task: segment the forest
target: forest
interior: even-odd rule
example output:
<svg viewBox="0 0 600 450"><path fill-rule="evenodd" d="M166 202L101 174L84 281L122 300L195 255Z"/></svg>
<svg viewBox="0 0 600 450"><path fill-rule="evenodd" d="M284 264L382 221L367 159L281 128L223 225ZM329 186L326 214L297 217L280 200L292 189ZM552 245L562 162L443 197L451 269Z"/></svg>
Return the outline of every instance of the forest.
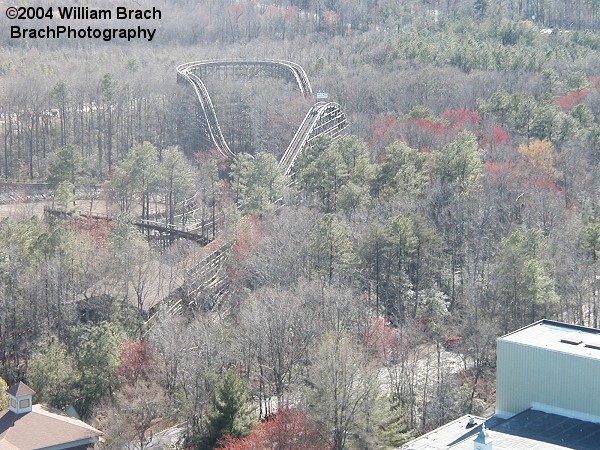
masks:
<svg viewBox="0 0 600 450"><path fill-rule="evenodd" d="M543 318L600 327L598 280L600 245L600 3L596 0L477 0L473 1L299 0L273 2L163 0L156 38L150 43L10 40L8 19L0 18L0 310L0 375L9 385L23 379L36 391L34 401L62 408L70 405L105 434L101 449L147 448L156 432L177 425L185 438L173 448L222 449L391 449L462 414L492 415L494 406L495 338ZM336 140L322 136L298 155L291 178L281 172L277 162L311 104L281 80L206 79L219 119L238 156L232 162L199 142L199 103L190 86L177 82L175 67L184 62L227 58L275 58L303 66L315 90L324 91L343 108L350 124L349 136ZM172 223L182 212L202 225L202 240L158 240L135 225L143 220ZM99 0L92 7L112 7L123 2ZM210 264L219 272L202 285Z"/></svg>

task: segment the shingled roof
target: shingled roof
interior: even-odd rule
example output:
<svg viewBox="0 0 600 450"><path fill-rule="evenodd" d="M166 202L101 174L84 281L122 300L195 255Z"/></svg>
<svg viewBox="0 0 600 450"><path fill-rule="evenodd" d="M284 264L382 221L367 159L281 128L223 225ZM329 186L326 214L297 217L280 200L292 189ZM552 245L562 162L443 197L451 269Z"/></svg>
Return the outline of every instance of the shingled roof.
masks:
<svg viewBox="0 0 600 450"><path fill-rule="evenodd" d="M32 411L24 414L17 414L8 410L0 412L0 450L33 450L48 447L73 443L74 446L89 443L95 438L103 434L100 431L81 421L70 417L60 411L44 405L37 404L33 406Z"/></svg>
<svg viewBox="0 0 600 450"><path fill-rule="evenodd" d="M24 407L18 408L11 406L10 410L0 411L0 450L35 450L54 447L65 449L82 450L93 446L96 438L103 434L100 431L77 419L73 418L58 410L45 405L38 404L32 406L29 400L35 391L21 381L7 389L7 393L16 398L18 403L23 401L28 404Z"/></svg>
<svg viewBox="0 0 600 450"><path fill-rule="evenodd" d="M13 397L18 397L26 395L32 395L36 392L20 380L19 382L10 387L6 392L10 395L15 396Z"/></svg>

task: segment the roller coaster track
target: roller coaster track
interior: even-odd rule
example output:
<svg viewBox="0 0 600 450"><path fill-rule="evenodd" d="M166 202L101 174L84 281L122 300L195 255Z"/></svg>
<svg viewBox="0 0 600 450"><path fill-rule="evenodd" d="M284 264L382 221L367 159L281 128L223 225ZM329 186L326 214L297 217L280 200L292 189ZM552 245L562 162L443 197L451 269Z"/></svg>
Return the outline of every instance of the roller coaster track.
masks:
<svg viewBox="0 0 600 450"><path fill-rule="evenodd" d="M179 76L184 78L193 71L200 78L209 72L214 71L234 71L239 72L246 76L255 76L266 75L274 77L281 77L296 83L301 93L307 98L311 98L313 94L310 82L303 68L298 64L292 62L280 60L250 60L240 59L238 60L208 60L184 63L177 67L177 72Z"/></svg>
<svg viewBox="0 0 600 450"><path fill-rule="evenodd" d="M207 89L201 78L211 71L232 72L240 73L245 76L265 76L280 77L297 84L301 94L307 98L312 98L312 89L306 73L300 65L288 61L272 60L209 60L182 64L177 67L178 81L188 81L193 87L199 100L207 126L208 135L216 148L228 159L233 159L235 155L227 144L220 127L213 104ZM328 103L318 102L308 112L279 163L285 174L290 174L295 160L304 147L317 137L327 133L335 139L344 136L348 125L346 118L339 104L332 102Z"/></svg>
<svg viewBox="0 0 600 450"><path fill-rule="evenodd" d="M307 114L294 136L287 149L279 162L279 166L283 169L283 172L287 175L291 174L294 163L297 157L305 146L310 144L312 140L322 135L329 134L334 140L344 136L347 130L347 120L339 105L333 102L317 102Z"/></svg>
<svg viewBox="0 0 600 450"><path fill-rule="evenodd" d="M201 79L211 71L236 72L244 76L262 76L281 77L296 84L302 95L312 99L312 90L309 80L301 66L292 62L275 60L212 60L186 63L177 67L178 81L187 81L192 85L200 103L206 123L209 137L216 148L228 159L236 157L229 147L220 128L213 104L207 89ZM199 306L210 309L218 307L221 298L227 291L225 263L233 244L227 240L184 274L185 283L178 295L173 296L160 304L158 310L152 311L146 325L150 327L161 310L168 315L181 314L188 306ZM335 139L345 136L347 132L348 122L339 104L332 102L317 102L308 111L279 162L279 166L286 175L290 175L297 157L303 149L319 136L328 135ZM205 245L216 237L215 228L217 219L213 218L210 223L201 222L201 233L197 224L184 225L186 235L179 235L190 240L188 235L198 234L196 241ZM147 223L148 227L159 232L167 232L173 229L174 225L153 224ZM206 225L212 229L212 239L205 233Z"/></svg>

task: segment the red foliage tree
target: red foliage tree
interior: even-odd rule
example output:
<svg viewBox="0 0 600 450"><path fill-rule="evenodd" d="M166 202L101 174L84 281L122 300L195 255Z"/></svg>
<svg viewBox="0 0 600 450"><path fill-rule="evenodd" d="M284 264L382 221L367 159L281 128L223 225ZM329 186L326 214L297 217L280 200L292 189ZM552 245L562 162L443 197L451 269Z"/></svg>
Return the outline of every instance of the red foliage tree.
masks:
<svg viewBox="0 0 600 450"><path fill-rule="evenodd" d="M396 340L393 329L389 321L382 317L376 317L371 323L369 327L364 333L365 345L369 354L381 361L386 362L393 360L394 354L396 347Z"/></svg>
<svg viewBox="0 0 600 450"><path fill-rule="evenodd" d="M236 438L229 436L219 443L219 449L228 450L326 450L332 447L324 440L318 425L312 421L301 411L285 407L259 425L247 436L243 438Z"/></svg>
<svg viewBox="0 0 600 450"><path fill-rule="evenodd" d="M262 437L259 426L254 429L251 434L245 437L239 437L237 438L231 435L226 435L225 438L218 443L219 447L217 447L218 449L233 450L262 450Z"/></svg>
<svg viewBox="0 0 600 450"><path fill-rule="evenodd" d="M442 118L446 119L450 124L451 127L460 130L468 129L480 122L480 117L476 111L466 109L465 107L461 109L453 109L447 110L442 114Z"/></svg>
<svg viewBox="0 0 600 450"><path fill-rule="evenodd" d="M582 102L589 94L589 90L579 90L575 91L572 91L556 99L556 103L565 111L570 111L576 106Z"/></svg>
<svg viewBox="0 0 600 450"><path fill-rule="evenodd" d="M490 134L488 138L490 143L498 145L506 144L510 139L510 134L502 129L499 125L492 128L492 129Z"/></svg>
<svg viewBox="0 0 600 450"><path fill-rule="evenodd" d="M156 361L153 350L146 342L127 339L124 341L122 349L120 353L120 365L117 374L125 379L129 383L134 384L139 380L150 381L156 366Z"/></svg>
<svg viewBox="0 0 600 450"><path fill-rule="evenodd" d="M433 149L437 149L442 147L455 139L460 130L449 127L444 121L421 118L413 119L412 118L404 121L401 128L406 139L407 144L412 148L422 149L424 148Z"/></svg>
<svg viewBox="0 0 600 450"><path fill-rule="evenodd" d="M455 139L459 132L467 129L473 131L480 122L480 118L477 112L463 108L444 111L441 119L431 118L406 118L401 121L390 115L380 116L375 119L372 129L370 142L376 149L380 149L400 139L406 142L410 147L420 149L436 149L442 147Z"/></svg>
<svg viewBox="0 0 600 450"><path fill-rule="evenodd" d="M376 150L382 150L387 146L401 138L400 122L392 115L386 115L384 116L379 116L375 119L372 127L370 143ZM381 156L383 156L383 152L381 152Z"/></svg>

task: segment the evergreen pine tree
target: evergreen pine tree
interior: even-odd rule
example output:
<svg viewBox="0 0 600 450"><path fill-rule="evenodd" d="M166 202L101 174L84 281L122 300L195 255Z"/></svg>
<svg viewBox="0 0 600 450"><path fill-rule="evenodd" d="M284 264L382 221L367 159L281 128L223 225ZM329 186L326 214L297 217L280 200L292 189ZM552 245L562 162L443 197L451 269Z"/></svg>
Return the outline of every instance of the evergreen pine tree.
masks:
<svg viewBox="0 0 600 450"><path fill-rule="evenodd" d="M208 414L207 421L207 433L199 449L212 449L224 436L229 435L236 437L240 437L247 436L256 420L254 409L247 401L248 395L248 391L247 386L243 379L233 370L229 370L224 375L221 383L217 387L213 399L213 411Z"/></svg>

